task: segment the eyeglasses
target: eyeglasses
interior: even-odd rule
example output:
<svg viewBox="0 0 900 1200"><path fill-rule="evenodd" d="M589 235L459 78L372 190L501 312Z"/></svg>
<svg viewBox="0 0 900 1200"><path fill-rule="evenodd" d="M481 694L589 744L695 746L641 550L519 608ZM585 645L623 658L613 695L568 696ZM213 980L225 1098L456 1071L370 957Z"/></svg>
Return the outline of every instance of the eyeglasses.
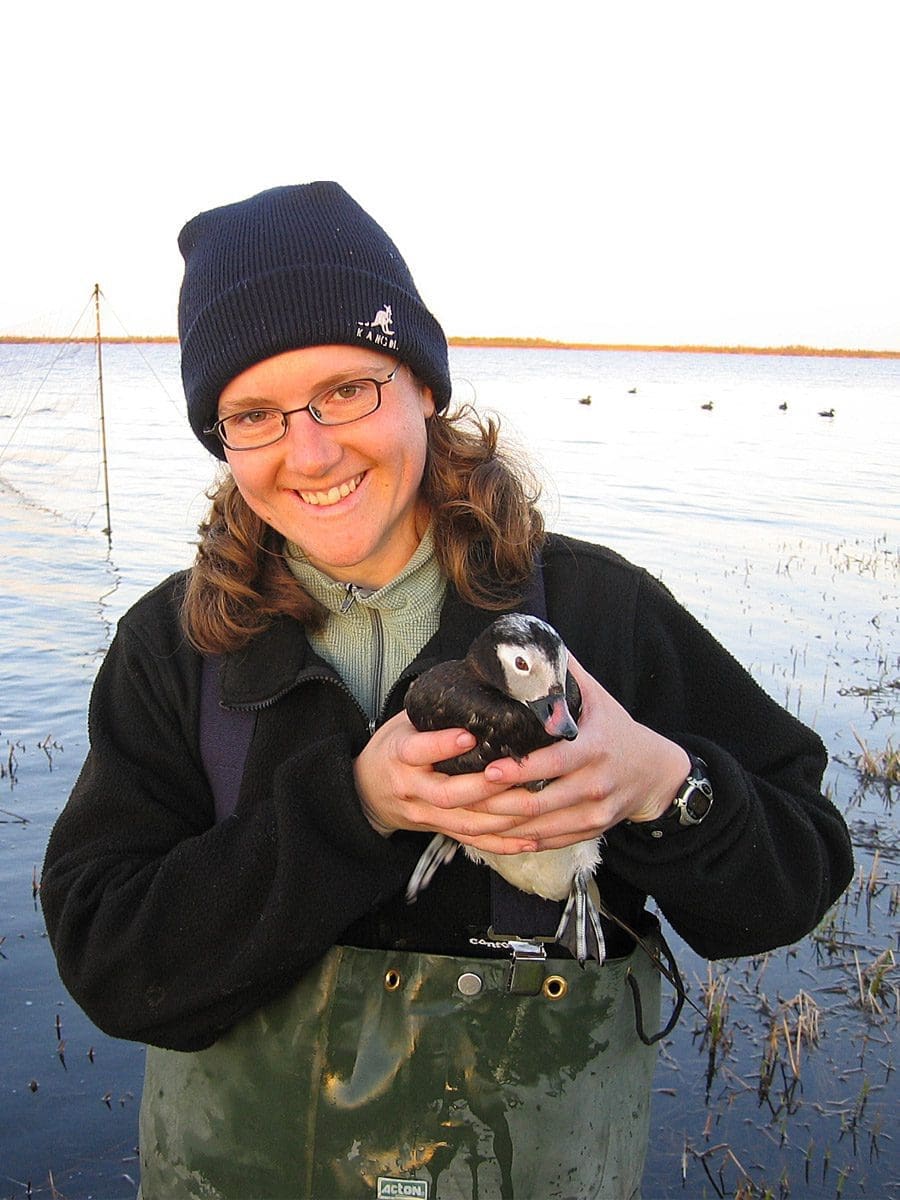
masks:
<svg viewBox="0 0 900 1200"><path fill-rule="evenodd" d="M306 411L316 423L325 426L336 426L351 423L374 413L381 405L383 387L393 381L403 363L399 363L384 381L366 378L347 381L327 389L315 397L306 405L287 411L275 408L253 408L224 417L202 432L208 435L216 434L227 448L238 451L266 447L282 439L288 431L290 416Z"/></svg>

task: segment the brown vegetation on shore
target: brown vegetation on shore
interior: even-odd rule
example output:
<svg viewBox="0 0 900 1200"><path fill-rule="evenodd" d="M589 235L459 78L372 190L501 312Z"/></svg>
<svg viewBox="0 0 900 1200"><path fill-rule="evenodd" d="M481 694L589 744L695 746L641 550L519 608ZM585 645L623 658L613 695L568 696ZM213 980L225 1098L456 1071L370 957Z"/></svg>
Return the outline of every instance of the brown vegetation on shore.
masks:
<svg viewBox="0 0 900 1200"><path fill-rule="evenodd" d="M95 344L96 336L37 336L15 335L0 335L0 344ZM177 344L178 338L174 335L118 336L112 336L102 335L101 340L102 344Z"/></svg>
<svg viewBox="0 0 900 1200"><path fill-rule="evenodd" d="M605 351L610 352L659 352L689 354L716 354L895 359L900 357L900 350L825 348L797 345L770 347L742 345L658 344L569 342L538 338L452 336L447 339L450 346L465 348L480 348ZM0 344L30 344L95 343L96 337L82 337L0 335ZM102 344L177 344L178 339L175 335L105 336L101 338Z"/></svg>
<svg viewBox="0 0 900 1200"><path fill-rule="evenodd" d="M509 338L449 337L450 346L528 349L546 349L646 352L767 355L829 357L900 358L900 350L821 348L798 345L774 347L763 347L739 345L727 346L683 344L621 344L566 342L535 338Z"/></svg>

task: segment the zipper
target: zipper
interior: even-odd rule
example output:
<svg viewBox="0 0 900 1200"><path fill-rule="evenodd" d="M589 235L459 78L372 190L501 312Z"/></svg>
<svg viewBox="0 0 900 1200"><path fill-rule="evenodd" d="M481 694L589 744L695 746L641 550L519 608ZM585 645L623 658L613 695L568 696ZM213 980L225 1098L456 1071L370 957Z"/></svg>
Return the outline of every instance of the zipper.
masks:
<svg viewBox="0 0 900 1200"><path fill-rule="evenodd" d="M316 673L302 676L280 691L264 700L241 704L231 704L226 706L230 711L241 712L259 712L272 707L302 683L313 682L322 682L336 687L348 697L361 717L370 737L377 726L377 722L370 719L346 683L336 674Z"/></svg>
<svg viewBox="0 0 900 1200"><path fill-rule="evenodd" d="M412 662L404 668L388 694L384 696L384 649L385 641L383 621L378 609L367 608L376 649L374 674L373 707L376 716L370 717L345 682L337 673L305 675L264 700L250 703L227 705L230 710L241 712L256 712L272 707L302 682L324 682L334 685L347 695L362 718L370 738L385 720L387 703L400 684L417 676L419 670L411 669ZM345 588L346 594L339 608L340 613L345 614L357 599L359 594L368 595L354 583L346 583ZM425 663L421 669L430 664Z"/></svg>
<svg viewBox="0 0 900 1200"><path fill-rule="evenodd" d="M370 723L374 726L382 713L385 699L383 695L384 685L384 662L385 642L383 621L379 612L374 609L369 609L375 644L375 650L372 709L376 716Z"/></svg>
<svg viewBox="0 0 900 1200"><path fill-rule="evenodd" d="M369 735L373 734L383 716L384 698L384 659L385 641L383 620L378 609L363 606L368 615L373 636L374 646L374 663L372 708L376 716L370 718L365 713ZM346 614L352 606L362 595L363 599L371 593L352 583L347 583L345 587L346 593L339 610L341 614Z"/></svg>

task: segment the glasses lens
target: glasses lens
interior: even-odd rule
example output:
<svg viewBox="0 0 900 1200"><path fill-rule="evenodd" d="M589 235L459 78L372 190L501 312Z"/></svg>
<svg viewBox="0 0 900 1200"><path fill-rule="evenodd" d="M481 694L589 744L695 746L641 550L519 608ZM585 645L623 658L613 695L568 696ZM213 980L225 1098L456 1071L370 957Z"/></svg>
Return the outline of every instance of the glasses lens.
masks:
<svg viewBox="0 0 900 1200"><path fill-rule="evenodd" d="M220 426L225 444L231 448L240 449L262 446L281 437L285 428L284 414L279 410L260 409L236 414L225 419Z"/></svg>
<svg viewBox="0 0 900 1200"><path fill-rule="evenodd" d="M307 406L313 419L323 425L339 425L355 421L375 411L380 403L380 384L370 378L345 382L321 394ZM219 425L223 441L228 448L240 450L263 447L279 440L287 430L289 417L304 410L304 408L285 411L278 409L257 409L235 414L224 419Z"/></svg>
<svg viewBox="0 0 900 1200"><path fill-rule="evenodd" d="M368 379L347 382L327 392L315 400L310 406L316 420L323 424L332 425L352 422L372 412L379 406L379 389L375 381Z"/></svg>

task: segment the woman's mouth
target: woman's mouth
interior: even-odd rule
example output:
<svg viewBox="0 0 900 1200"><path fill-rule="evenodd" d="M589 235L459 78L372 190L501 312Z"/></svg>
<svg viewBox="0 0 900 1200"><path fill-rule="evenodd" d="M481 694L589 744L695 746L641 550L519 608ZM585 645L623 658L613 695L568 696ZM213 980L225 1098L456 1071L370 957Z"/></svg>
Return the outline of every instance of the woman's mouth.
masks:
<svg viewBox="0 0 900 1200"><path fill-rule="evenodd" d="M303 501L314 506L332 506L354 492L363 478L363 473L352 479L325 491L297 491Z"/></svg>

